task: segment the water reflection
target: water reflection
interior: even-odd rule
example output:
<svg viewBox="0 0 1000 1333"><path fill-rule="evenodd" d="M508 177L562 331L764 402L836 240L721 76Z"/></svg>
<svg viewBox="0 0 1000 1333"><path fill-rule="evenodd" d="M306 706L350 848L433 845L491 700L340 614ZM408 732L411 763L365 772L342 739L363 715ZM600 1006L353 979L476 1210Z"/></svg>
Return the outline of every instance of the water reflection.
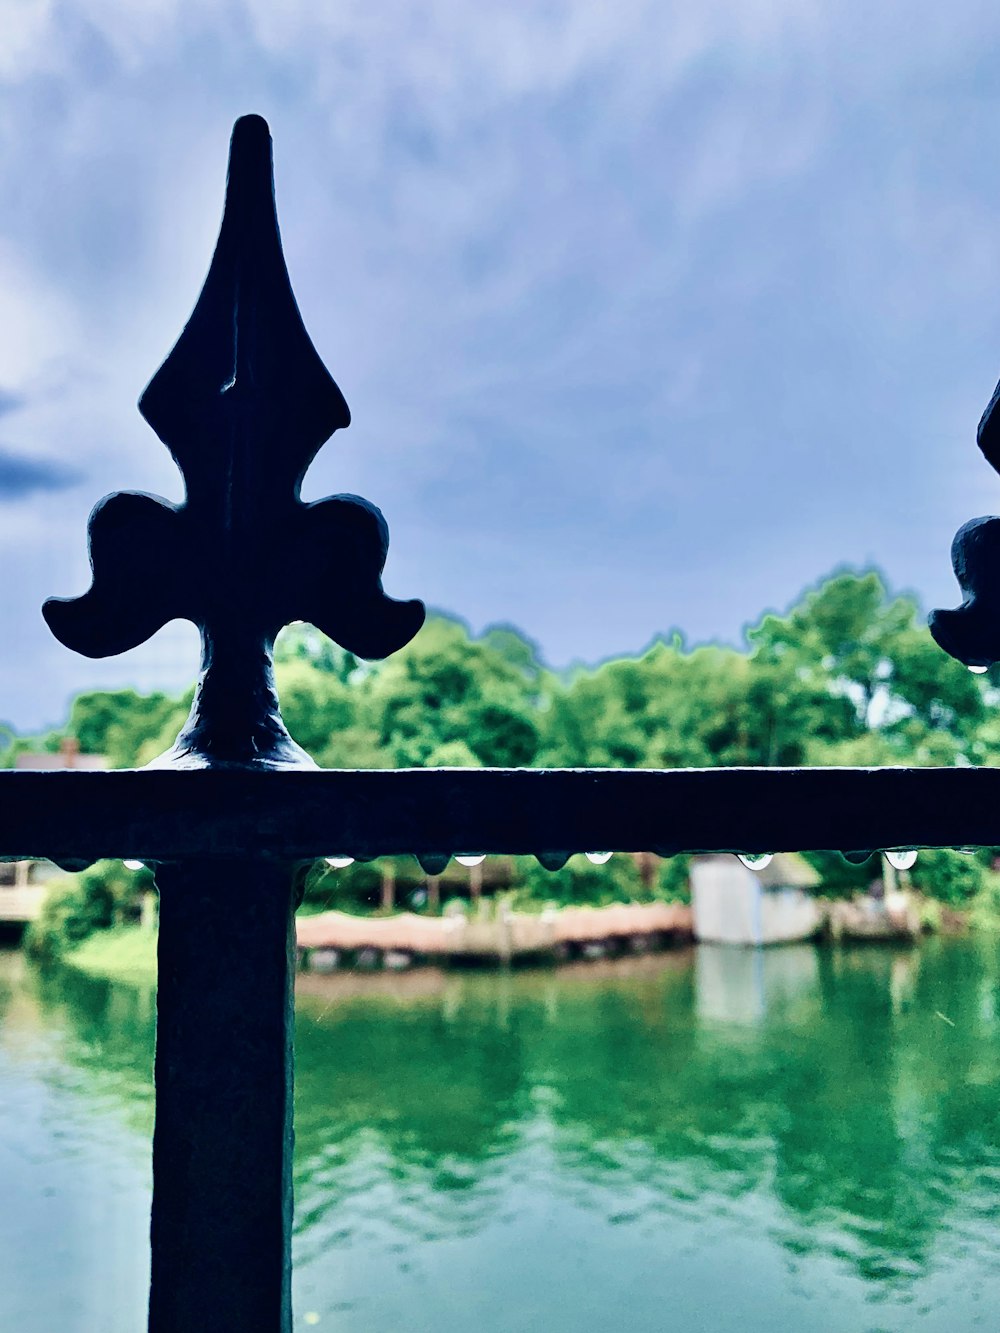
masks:
<svg viewBox="0 0 1000 1333"><path fill-rule="evenodd" d="M1000 967L995 943L941 940L916 950L788 948L764 952L712 949L534 973L306 977L299 990L296 1187L298 1308L339 1329L664 1328L973 1328L1000 1293L996 1245L1000 1220ZM81 1148L143 1163L151 1122L152 995L81 978L20 976L0 958L0 1097L17 1099L19 1082L41 1089L80 1126L63 1149L51 1114L30 1122L32 1150L51 1161ZM19 1318L22 1330L55 1326ZM0 1280L12 1258L0 1252Z"/></svg>

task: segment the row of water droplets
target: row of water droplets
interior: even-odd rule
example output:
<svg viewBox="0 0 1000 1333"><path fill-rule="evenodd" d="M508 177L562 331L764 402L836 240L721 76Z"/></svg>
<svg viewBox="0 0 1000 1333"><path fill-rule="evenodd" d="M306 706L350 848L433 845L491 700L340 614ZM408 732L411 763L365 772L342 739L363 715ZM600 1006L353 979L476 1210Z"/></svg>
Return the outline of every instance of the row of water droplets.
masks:
<svg viewBox="0 0 1000 1333"><path fill-rule="evenodd" d="M910 870L917 862L918 852L913 849L897 849L884 851L887 862L898 871ZM738 858L749 870L762 870L773 860L773 853L738 853ZM454 860L462 866L473 868L483 863L486 853L463 853L455 855ZM355 863L354 856L334 855L323 858L332 869L344 869ZM584 853L591 864L602 865L609 862L614 853L608 851ZM126 858L121 864L130 871L137 871L145 868L145 862ZM974 849L962 848L957 850L970 855Z"/></svg>
<svg viewBox="0 0 1000 1333"><path fill-rule="evenodd" d="M460 865L470 868L476 867L485 861L486 853L461 853L454 856L455 861ZM342 869L354 863L355 858L347 856L329 856L324 859L329 866L335 869ZM585 853L586 858L595 865L603 865L611 859L613 852L594 851Z"/></svg>
<svg viewBox="0 0 1000 1333"><path fill-rule="evenodd" d="M891 866L900 871L910 870L917 861L918 852L913 849L885 850L884 855ZM749 870L763 870L773 859L773 853L738 853L738 858ZM454 858L458 864L471 868L481 864L485 859L485 854L456 854ZM347 856L329 856L324 858L327 864L335 869L345 868L354 863L354 858ZM585 852L586 859L597 866L605 864L612 858L613 852L594 852ZM957 849L964 851L972 849Z"/></svg>
<svg viewBox="0 0 1000 1333"><path fill-rule="evenodd" d="M897 870L904 871L911 869L916 863L918 855L917 851L913 849L896 849L883 852L889 864ZM738 858L748 869L757 870L765 868L773 859L773 854L767 853L754 854L750 853L739 853ZM956 849L964 852L971 849Z"/></svg>

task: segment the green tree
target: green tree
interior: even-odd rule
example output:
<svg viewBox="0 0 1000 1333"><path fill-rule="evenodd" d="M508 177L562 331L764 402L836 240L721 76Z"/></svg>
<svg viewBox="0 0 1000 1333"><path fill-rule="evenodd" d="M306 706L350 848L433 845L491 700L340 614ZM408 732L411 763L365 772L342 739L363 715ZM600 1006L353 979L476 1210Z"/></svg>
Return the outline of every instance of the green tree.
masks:
<svg viewBox="0 0 1000 1333"><path fill-rule="evenodd" d="M411 644L370 672L363 683L366 705L379 747L393 767L422 766L446 743L462 742L480 764L518 767L531 763L537 753L539 741L531 681L520 665L515 665L484 641L471 638L464 626L452 620L434 616Z"/></svg>
<svg viewBox="0 0 1000 1333"><path fill-rule="evenodd" d="M298 657L276 663L275 675L284 721L293 739L328 766L350 766L336 761L346 759L352 750L350 742L359 740L356 734L363 726L358 689L345 682L339 674L318 667L306 658Z"/></svg>
<svg viewBox="0 0 1000 1333"><path fill-rule="evenodd" d="M67 732L76 738L84 754L104 754L113 768L135 766L139 761L139 755L149 741L158 737L175 722L178 730L186 713L181 710L177 700L161 692L142 695L131 689L113 691L89 691L77 695L71 706Z"/></svg>
<svg viewBox="0 0 1000 1333"><path fill-rule="evenodd" d="M314 626L300 621L286 627L280 633L275 643L274 658L276 665L287 663L306 663L318 671L334 676L345 684L364 669L352 654L335 643Z"/></svg>
<svg viewBox="0 0 1000 1333"><path fill-rule="evenodd" d="M769 614L747 632L755 662L783 668L812 689L810 735L804 749L805 763L884 763L950 764L974 754L975 734L987 715L981 682L935 646L912 597L890 597L878 573L839 573L811 591L784 618Z"/></svg>

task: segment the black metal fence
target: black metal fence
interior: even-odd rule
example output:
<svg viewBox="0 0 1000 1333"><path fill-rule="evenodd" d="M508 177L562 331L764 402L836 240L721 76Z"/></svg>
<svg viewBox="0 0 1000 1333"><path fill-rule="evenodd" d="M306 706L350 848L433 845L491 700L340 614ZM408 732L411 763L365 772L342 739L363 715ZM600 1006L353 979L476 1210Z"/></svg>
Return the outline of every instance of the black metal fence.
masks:
<svg viewBox="0 0 1000 1333"><path fill-rule="evenodd" d="M299 862L325 855L416 854L430 871L458 851L530 853L550 864L587 849L657 852L831 850L860 854L882 849L996 844L1000 773L984 769L735 769L666 771L439 770L320 772L284 731L270 667L274 637L290 620L309 620L359 657L383 657L409 641L424 619L421 603L392 601L380 587L389 534L379 510L356 496L337 496L309 505L298 498L302 474L325 439L351 417L303 327L284 267L274 205L269 132L262 119L247 116L235 126L223 226L204 289L183 335L141 398L140 409L177 460L188 488L183 505L129 492L106 497L90 517L93 588L80 599L47 602L45 615L57 638L91 657L135 647L175 616L191 619L202 629L202 674L190 717L173 749L142 772L0 772L0 844L7 858L45 857L75 869L107 856L153 864L161 899L150 1328L158 1333L290 1331L294 871ZM956 537L955 566L967 602L932 618L932 631L945 649L973 668L1000 658L1000 519L978 519ZM994 460L996 398L979 428L983 451Z"/></svg>

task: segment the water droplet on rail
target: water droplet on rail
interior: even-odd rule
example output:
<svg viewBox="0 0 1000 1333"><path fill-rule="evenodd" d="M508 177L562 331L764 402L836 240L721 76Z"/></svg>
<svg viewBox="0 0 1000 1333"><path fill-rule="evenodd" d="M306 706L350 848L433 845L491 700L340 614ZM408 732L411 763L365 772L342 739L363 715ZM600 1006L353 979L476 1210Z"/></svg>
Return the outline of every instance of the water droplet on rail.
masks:
<svg viewBox="0 0 1000 1333"><path fill-rule="evenodd" d="M569 854L565 852L542 852L536 854L536 858L543 868L551 872L556 872L564 867L569 858Z"/></svg>
<svg viewBox="0 0 1000 1333"><path fill-rule="evenodd" d="M481 864L485 859L485 854L475 854L467 853L465 854L456 854L454 858L458 864L471 868Z"/></svg>
<svg viewBox="0 0 1000 1333"><path fill-rule="evenodd" d="M585 852L586 857L592 864L599 865L605 864L612 858L613 852Z"/></svg>
<svg viewBox="0 0 1000 1333"><path fill-rule="evenodd" d="M354 863L355 858L347 856L329 856L324 859L330 867L337 869L345 868Z"/></svg>
<svg viewBox="0 0 1000 1333"><path fill-rule="evenodd" d="M897 870L902 871L911 869L917 860L917 850L890 850L885 852L886 861Z"/></svg>
<svg viewBox="0 0 1000 1333"><path fill-rule="evenodd" d="M750 870L756 870L765 868L770 863L773 858L773 854L767 853L754 854L750 853L744 854L742 853L737 856L743 864Z"/></svg>
<svg viewBox="0 0 1000 1333"><path fill-rule="evenodd" d="M425 874L432 877L441 875L447 867L450 857L447 853L425 853L417 856L418 862Z"/></svg>

